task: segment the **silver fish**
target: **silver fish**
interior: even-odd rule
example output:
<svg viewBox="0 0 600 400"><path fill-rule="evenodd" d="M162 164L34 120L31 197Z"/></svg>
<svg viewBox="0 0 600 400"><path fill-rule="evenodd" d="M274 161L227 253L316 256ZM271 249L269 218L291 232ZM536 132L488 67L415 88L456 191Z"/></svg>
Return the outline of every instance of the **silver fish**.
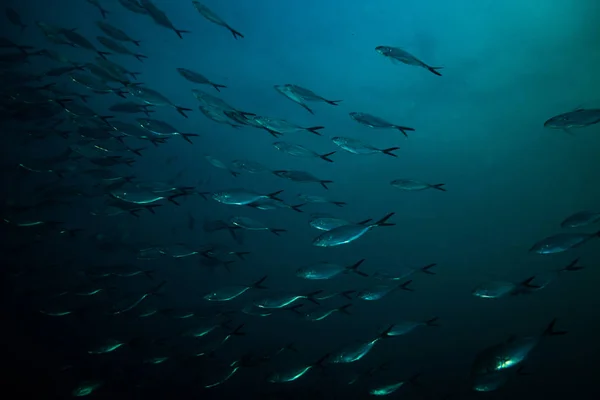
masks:
<svg viewBox="0 0 600 400"><path fill-rule="evenodd" d="M400 62L404 64L422 67L428 70L434 74L438 76L442 76L439 70L444 67L433 67L428 65L416 57L406 51L396 47L386 46L378 46L374 49L380 54L395 62Z"/></svg>

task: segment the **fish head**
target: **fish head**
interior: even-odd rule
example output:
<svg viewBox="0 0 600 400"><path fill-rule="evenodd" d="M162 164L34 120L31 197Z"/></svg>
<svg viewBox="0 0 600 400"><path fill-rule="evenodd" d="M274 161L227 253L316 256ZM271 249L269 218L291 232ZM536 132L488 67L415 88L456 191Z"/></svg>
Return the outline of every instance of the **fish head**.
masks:
<svg viewBox="0 0 600 400"><path fill-rule="evenodd" d="M386 56L391 53L391 48L388 46L377 46L375 49L375 51L384 56Z"/></svg>
<svg viewBox="0 0 600 400"><path fill-rule="evenodd" d="M211 196L213 199L219 202L226 200L230 196L225 192L216 192L211 195Z"/></svg>
<svg viewBox="0 0 600 400"><path fill-rule="evenodd" d="M210 292L203 296L203 299L210 301L213 301L217 299L217 293L215 292Z"/></svg>
<svg viewBox="0 0 600 400"><path fill-rule="evenodd" d="M551 129L562 129L570 127L573 124L572 113L565 113L553 117L544 122L544 127Z"/></svg>

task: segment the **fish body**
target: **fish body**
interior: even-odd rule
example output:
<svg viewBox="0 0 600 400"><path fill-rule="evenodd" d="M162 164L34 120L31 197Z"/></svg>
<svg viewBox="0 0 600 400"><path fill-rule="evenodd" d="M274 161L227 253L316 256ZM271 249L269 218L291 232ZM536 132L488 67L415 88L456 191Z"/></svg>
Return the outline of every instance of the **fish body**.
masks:
<svg viewBox="0 0 600 400"><path fill-rule="evenodd" d="M577 247L587 242L592 239L600 236L600 231L593 233L561 233L546 238L534 244L529 250L538 254L554 254L564 252Z"/></svg>
<svg viewBox="0 0 600 400"><path fill-rule="evenodd" d="M588 109L578 108L578 109L555 116L544 122L544 127L552 129L558 129L583 128L600 123L600 109Z"/></svg>
<svg viewBox="0 0 600 400"><path fill-rule="evenodd" d="M413 55L404 50L396 47L386 46L377 46L375 49L378 53L391 60L395 62L399 62L408 65L416 66L424 68L428 70L432 73L438 76L442 76L439 70L444 67L433 67L428 65Z"/></svg>
<svg viewBox="0 0 600 400"><path fill-rule="evenodd" d="M361 124L373 128L387 128L396 129L402 132L405 137L408 136L407 132L416 130L413 128L393 124L379 117L369 114L362 112L350 112L349 115L352 119Z"/></svg>
<svg viewBox="0 0 600 400"><path fill-rule="evenodd" d="M386 222L395 213L390 213L378 221L373 223L361 225L360 224L344 225L325 232L313 240L313 245L320 247L332 247L350 243L360 238L374 227L383 226L394 226L395 224Z"/></svg>

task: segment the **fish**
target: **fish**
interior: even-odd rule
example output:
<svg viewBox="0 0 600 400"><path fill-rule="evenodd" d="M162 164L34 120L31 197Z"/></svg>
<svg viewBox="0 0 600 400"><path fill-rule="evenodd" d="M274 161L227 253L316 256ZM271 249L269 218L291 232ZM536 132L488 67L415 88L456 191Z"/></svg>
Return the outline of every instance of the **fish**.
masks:
<svg viewBox="0 0 600 400"><path fill-rule="evenodd" d="M541 286L532 284L532 282L536 276L532 276L518 283L503 281L490 281L479 284L472 292L475 297L496 299L519 293L522 289L532 290L541 289Z"/></svg>
<svg viewBox="0 0 600 400"><path fill-rule="evenodd" d="M272 373L268 376L267 381L271 383L283 383L292 382L297 380L303 376L309 371L314 368L323 366L324 362L328 359L330 355L326 354L314 363L306 366L299 367L283 372L276 372Z"/></svg>
<svg viewBox="0 0 600 400"><path fill-rule="evenodd" d="M180 132L175 128L166 122L154 119L146 118L138 118L136 120L142 128L146 130L159 138L167 138L175 136L179 136L192 145L193 143L190 138L193 137L199 137L199 134L190 133L186 133Z"/></svg>
<svg viewBox="0 0 600 400"><path fill-rule="evenodd" d="M357 298L367 301L376 301L381 299L390 293L398 290L402 290L412 292L414 290L408 286L412 283L412 279L397 285L377 285L373 287L368 289L362 290L357 294Z"/></svg>
<svg viewBox="0 0 600 400"><path fill-rule="evenodd" d="M120 54L126 55L130 55L136 58L137 60L142 61L148 57L142 54L132 52L124 46L117 42L109 38L102 36L97 36L97 40L104 46L115 53Z"/></svg>
<svg viewBox="0 0 600 400"><path fill-rule="evenodd" d="M332 140L335 144L344 150L353 154L365 155L381 153L394 157L398 156L392 152L399 149L399 147L392 147L384 149L380 149L356 139L345 137L333 137Z"/></svg>
<svg viewBox="0 0 600 400"><path fill-rule="evenodd" d="M23 23L20 15L17 11L10 7L6 7L5 12L5 14L8 20L14 25L21 28L21 31L23 31L27 28L27 24Z"/></svg>
<svg viewBox="0 0 600 400"><path fill-rule="evenodd" d="M169 106L175 108L177 112L186 118L189 118L183 111L192 111L192 109L187 108L175 105L168 99L160 93L154 90L149 88L145 88L138 85L131 85L127 87L130 94L144 102L144 103L156 106Z"/></svg>
<svg viewBox="0 0 600 400"><path fill-rule="evenodd" d="M133 39L123 31L106 22L102 21L96 21L96 25L107 35L116 40L126 42L130 42L139 47L141 42Z"/></svg>
<svg viewBox="0 0 600 400"><path fill-rule="evenodd" d="M428 65L416 57L406 51L396 47L386 46L377 46L375 49L378 53L394 62L398 62L409 65L422 67L428 70L432 73L438 76L442 76L439 70L444 67L433 67Z"/></svg>
<svg viewBox="0 0 600 400"><path fill-rule="evenodd" d="M350 112L349 115L352 119L360 124L373 128L389 128L396 129L402 132L405 137L409 137L408 136L407 132L411 131L415 131L415 129L410 127L397 125L391 123L379 117L374 116L363 112Z"/></svg>
<svg viewBox="0 0 600 400"><path fill-rule="evenodd" d="M327 162L334 162L329 157L336 153L336 151L331 152L322 154L316 152L301 145L297 144L280 141L273 143L273 146L278 150L289 155L302 158L318 158L323 160Z"/></svg>
<svg viewBox="0 0 600 400"><path fill-rule="evenodd" d="M278 191L267 194L262 194L244 189L231 189L213 193L212 198L218 202L230 205L247 205L263 199L272 199L278 201L283 201L277 197L283 190Z"/></svg>
<svg viewBox="0 0 600 400"><path fill-rule="evenodd" d="M266 130L275 137L288 133L295 133L303 131L307 131L316 135L321 136L320 130L325 128L323 126L303 127L300 126L282 119L278 119L267 117L256 116L251 119L258 124Z"/></svg>
<svg viewBox="0 0 600 400"><path fill-rule="evenodd" d="M180 39L183 39L182 33L191 33L188 31L175 28L175 27L171 21L164 12L157 7L149 0L139 0L139 4L146 10L148 14L157 25L161 26L174 31Z"/></svg>
<svg viewBox="0 0 600 400"><path fill-rule="evenodd" d="M600 123L600 109L592 109L578 108L572 111L560 114L550 118L544 122L544 128L568 130L572 128L582 128L594 125Z"/></svg>
<svg viewBox="0 0 600 400"><path fill-rule="evenodd" d="M323 290L319 290L304 294L291 294L287 293L275 294L268 297L257 299L252 303L257 307L265 309L280 309L284 308L301 299L305 299L314 303L320 305L315 298L315 296L323 292Z"/></svg>
<svg viewBox="0 0 600 400"><path fill-rule="evenodd" d="M544 339L548 337L566 335L567 331L558 331L553 328L557 321L555 317L548 325L541 335L520 337L513 336L506 341L489 347L478 353L471 367L471 376L475 377L489 374L519 366L522 362L526 360L533 349Z"/></svg>
<svg viewBox="0 0 600 400"><path fill-rule="evenodd" d="M538 254L554 254L564 252L574 248L578 247L596 237L600 237L600 231L593 233L561 233L547 237L536 243L528 250Z"/></svg>
<svg viewBox="0 0 600 400"><path fill-rule="evenodd" d="M118 1L123 7L132 12L138 14L143 15L147 15L150 13L137 1L139 0L118 0Z"/></svg>
<svg viewBox="0 0 600 400"><path fill-rule="evenodd" d="M227 88L227 86L220 84L215 83L206 78L205 76L197 72L184 68L176 68L177 72L183 77L187 80L193 83L212 85L219 93L221 88Z"/></svg>
<svg viewBox="0 0 600 400"><path fill-rule="evenodd" d="M237 298L248 291L252 289L269 289L263 285L264 281L268 278L266 275L261 278L255 282L250 285L244 286L239 285L237 286L222 287L203 296L204 299L210 301L215 301L220 302L225 301L229 301Z"/></svg>
<svg viewBox="0 0 600 400"><path fill-rule="evenodd" d="M337 201L331 200L325 197L316 195L298 194L298 198L302 201L307 202L305 203L324 204L333 204L339 207L343 207L343 206L347 205L347 203L342 201Z"/></svg>
<svg viewBox="0 0 600 400"><path fill-rule="evenodd" d="M313 110L308 107L304 102L306 101L319 102L325 102L332 105L337 106L343 100L329 100L321 96L310 90L297 85L291 84L287 84L283 85L274 85L275 90L289 99L300 105L308 111L309 113L314 114Z"/></svg>
<svg viewBox="0 0 600 400"><path fill-rule="evenodd" d="M209 21L213 23L223 27L229 30L232 34L235 39L244 38L244 35L234 29L225 22L221 18L205 5L195 0L191 2L193 5L200 14Z"/></svg>
<svg viewBox="0 0 600 400"><path fill-rule="evenodd" d="M585 227L596 223L600 221L600 212L592 211L580 211L569 216L565 219L560 224L562 228L576 228Z"/></svg>
<svg viewBox="0 0 600 400"><path fill-rule="evenodd" d="M105 20L107 15L107 14L111 13L110 12L103 8L99 0L87 0L87 2L94 6L100 11L101 15Z"/></svg>
<svg viewBox="0 0 600 400"><path fill-rule="evenodd" d="M374 339L367 342L354 344L346 346L333 354L330 361L331 363L342 364L352 363L360 360L371 351L376 343L383 339L390 338L388 334L392 328L391 326L383 331Z"/></svg>
<svg viewBox="0 0 600 400"><path fill-rule="evenodd" d="M343 314L350 315L352 314L347 310L352 306L352 302L339 307L328 309L320 309L312 311L307 313L302 313L305 320L313 322L321 321L325 319L336 312L339 312Z"/></svg>
<svg viewBox="0 0 600 400"><path fill-rule="evenodd" d="M438 323L439 317L434 317L424 321L404 321L394 324L392 328L388 333L389 336L398 336L405 335L413 331L417 328L421 326L433 327L437 327L441 326Z"/></svg>
<svg viewBox="0 0 600 400"><path fill-rule="evenodd" d="M395 224L387 222L395 213L391 212L376 222L362 225L344 225L325 232L314 239L312 243L314 246L323 247L332 247L350 243L358 239L375 227L395 226Z"/></svg>
<svg viewBox="0 0 600 400"><path fill-rule="evenodd" d="M106 56L112 53L97 50L95 46L87 39L78 33L73 30L67 29L61 29L60 33L67 41L71 43L75 46L88 50L96 52L101 58L106 59Z"/></svg>
<svg viewBox="0 0 600 400"><path fill-rule="evenodd" d="M444 183L435 184L431 184L424 182L419 181L410 179L396 179L392 181L391 180L390 184L395 187L401 190L406 191L419 191L429 189L435 189L441 191L446 191Z"/></svg>
<svg viewBox="0 0 600 400"><path fill-rule="evenodd" d="M295 182L308 183L314 182L319 183L326 189L328 189L327 185L334 182L330 180L322 180L307 172L298 170L276 170L272 172L278 176L282 178L288 179Z"/></svg>
<svg viewBox="0 0 600 400"><path fill-rule="evenodd" d="M287 229L276 228L272 228L267 226L261 222L255 220L248 217L237 216L232 218L228 221L233 225L242 229L254 231L268 231L278 236L283 232L287 232Z"/></svg>
<svg viewBox="0 0 600 400"><path fill-rule="evenodd" d="M362 259L357 262L347 267L325 262L323 262L300 268L296 272L296 276L304 279L313 280L323 280L332 278L343 273L349 273L351 272L363 277L368 277L368 274L358 270L358 269L365 259Z"/></svg>
<svg viewBox="0 0 600 400"><path fill-rule="evenodd" d="M309 223L310 226L316 229L324 231L331 231L331 230L342 226L351 225L362 225L366 224L373 219L368 219L364 221L353 223L349 221L343 219L320 215L317 215L312 217Z"/></svg>

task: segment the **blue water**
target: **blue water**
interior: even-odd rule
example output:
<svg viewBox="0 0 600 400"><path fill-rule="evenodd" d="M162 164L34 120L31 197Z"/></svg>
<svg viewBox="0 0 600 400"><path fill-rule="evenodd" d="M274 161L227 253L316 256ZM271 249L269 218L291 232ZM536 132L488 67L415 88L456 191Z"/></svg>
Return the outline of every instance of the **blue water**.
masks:
<svg viewBox="0 0 600 400"><path fill-rule="evenodd" d="M298 194L320 195L348 205L306 204L301 214L287 209L265 211L226 205L193 194L182 199L179 206L164 201L154 215L143 210L137 219L127 214L106 218L89 214L106 200L104 194L66 196L71 204L27 211L35 218L60 222L79 233L36 238L3 226L3 253L9 267L3 279L6 320L5 365L16 376L17 390L43 398L67 398L86 379L103 383L89 398L318 399L363 399L374 386L406 380L420 372L419 386L408 384L389 398L438 399L450 394L462 399L597 398L598 316L598 241L557 255L532 254L528 250L536 241L561 231L560 222L575 211L599 209L598 169L599 126L568 132L543 128L545 119L581 106L598 107L600 51L600 3L593 1L354 1L205 0L205 4L245 36L236 40L228 30L206 21L188 1L155 1L184 36L156 25L148 16L131 13L115 0L104 0L108 21L142 44L125 46L148 57L142 62L124 54L107 57L140 74L137 81L165 95L173 104L193 109L185 119L171 107L156 107L151 117L166 121L182 132L198 134L191 145L177 136L158 146L132 139L132 147L145 147L133 166L109 168L140 182L168 182L207 193L240 187L264 194L282 190L281 199L299 205ZM337 313L320 322L308 322L289 311L262 318L239 313L252 300L273 292L306 293L320 289L327 293L370 288L384 282L347 273L328 281L305 281L294 275L298 268L325 260L347 266L365 258L360 270L370 275L382 269L391 273L436 263L435 275L414 273L411 292L398 291L372 303L353 298L350 316ZM78 141L74 125L65 120L59 128L72 133L65 139L48 131L40 141L23 138L35 122L4 118L2 154L3 214L11 217L11 206L34 204L46 198L40 188L74 186L85 193L96 183L81 171L92 168L84 160L62 178L50 173L24 174L16 165L59 154ZM19 44L57 51L77 63L93 62L94 52L49 42L34 23L41 21L76 31L103 49L94 37L104 35L94 23L103 17L87 0L61 0L57 2L7 1L28 26L22 30L3 18L1 35ZM513 335L539 335L553 318L569 335L544 339L523 364L527 375L513 375L500 391L476 393L468 387L470 365L478 352ZM182 338L181 333L205 321L197 316L182 321L164 312L142 320L137 308L120 316L105 312L136 298L164 280L162 295L144 299L143 308L172 309L210 317L227 310L231 327L243 324L244 336L231 339L211 355L187 363L180 360L228 332L220 327L203 339ZM318 367L293 383L268 384L268 373L309 364L344 345L371 340L391 324L406 320L423 321L438 315L440 327L421 327L406 336L382 340L365 358L353 364ZM322 137L303 131L275 138L266 131L244 126L237 129L210 121L199 112L194 87L221 98L239 110L287 120L304 127L323 126ZM153 282L142 276L110 280L108 294L62 298L60 305L86 309L85 317L50 317L38 311L55 306L53 294L89 282L84 273L94 267L127 263L155 272ZM311 246L318 232L307 224L314 213L326 213L355 222L370 218L376 221L392 211L394 227L376 227L354 243L332 248ZM583 271L560 274L544 289L531 295L492 300L473 297L470 290L485 280L521 281L535 274L543 280L579 256ZM141 261L138 250L180 243L197 250L216 243L250 254L226 268L202 265L202 254L180 259L165 256ZM304 170L332 183L327 191L317 183L294 183L269 173L233 175L206 162L207 154L229 164L234 160L253 160L272 170ZM240 245L226 231L206 232L204 221L246 216L287 233L245 232ZM112 114L107 108L121 99L113 94L95 94L64 77L44 77L37 85L51 82L91 96L87 104L99 114L130 122L143 115ZM268 291L251 290L233 301L214 304L201 298L208 292L230 284L248 285L266 274ZM273 85L296 84L341 104L310 103L314 116L273 89ZM432 66L441 66L441 78L419 67L390 62L374 50L378 45L399 46ZM380 148L399 146L396 159L382 154L358 155L345 152L330 141L332 136L350 136ZM217 388L204 388L228 373L231 363L248 353L271 355L291 342L298 351L284 351L266 362L243 368ZM372 129L350 119L349 112L364 112L416 129L405 138L398 130ZM321 154L336 151L331 162L290 157L271 145L279 139L300 144ZM141 349L124 347L110 354L90 355L86 351L111 339L129 340L135 336L150 342ZM40 73L62 65L42 56L32 56L29 63L2 66L3 70ZM402 178L444 185L447 191L402 192L389 183ZM176 67L196 70L226 89L190 83L177 73ZM352 376L386 362L391 366L349 386ZM349 301L339 296L321 302L323 307L339 307ZM161 365L144 365L141 360L158 356L170 357ZM597 225L580 229L594 233Z"/></svg>

